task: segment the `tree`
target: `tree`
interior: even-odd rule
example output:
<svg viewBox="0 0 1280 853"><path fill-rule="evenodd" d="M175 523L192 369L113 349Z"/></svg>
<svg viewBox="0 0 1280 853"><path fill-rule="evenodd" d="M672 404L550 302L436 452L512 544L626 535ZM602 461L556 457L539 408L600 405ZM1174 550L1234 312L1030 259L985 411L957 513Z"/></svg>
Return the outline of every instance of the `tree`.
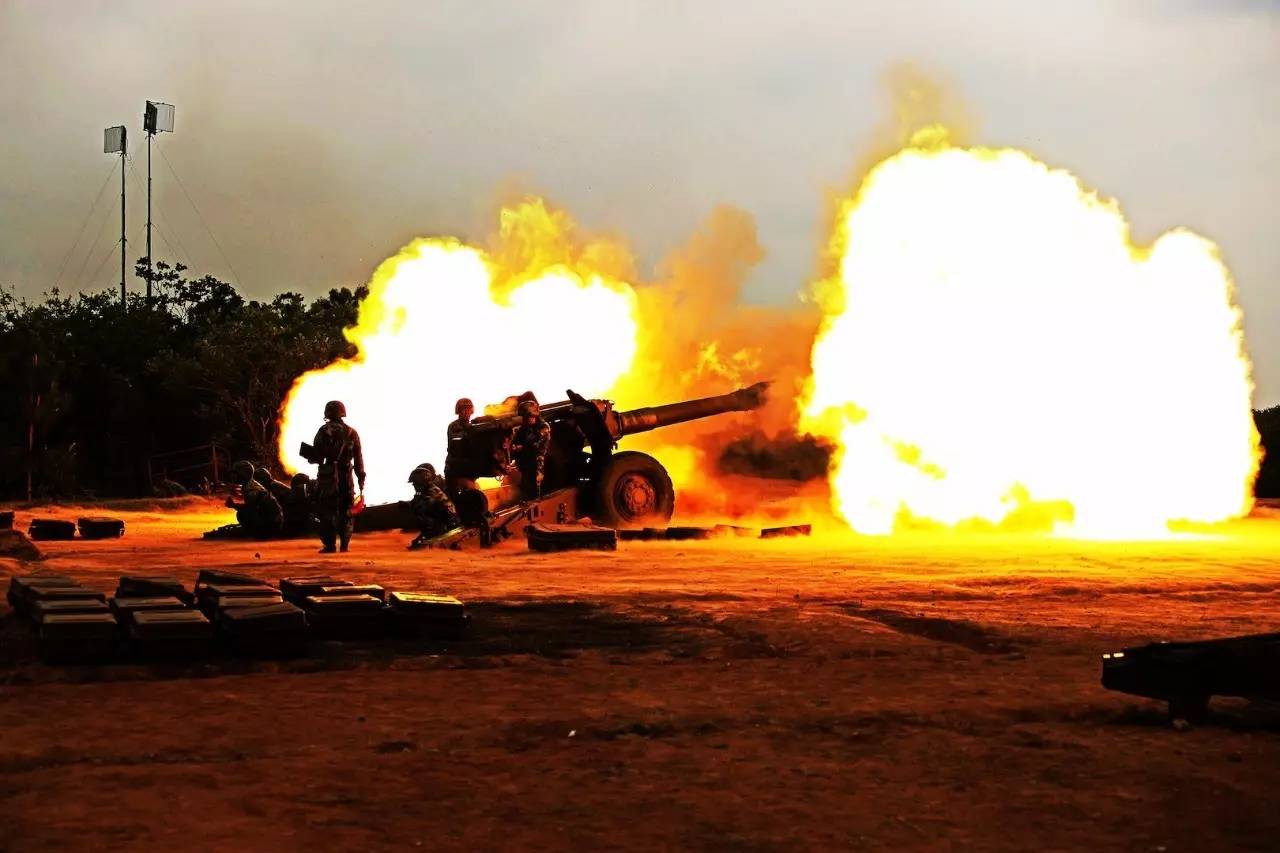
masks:
<svg viewBox="0 0 1280 853"><path fill-rule="evenodd" d="M84 491L134 495L148 490L147 459L155 453L214 442L266 462L274 461L278 411L296 375L351 352L341 330L354 323L364 289L336 289L309 303L296 293L285 293L267 302L248 301L231 285L210 276L188 277L186 267L159 262L151 272L153 298L133 294L123 306L113 291L67 296L53 290L36 303L20 299L10 290L0 289L0 374L13 380L0 386L0 494L25 496L28 469L36 492L50 497Z"/></svg>

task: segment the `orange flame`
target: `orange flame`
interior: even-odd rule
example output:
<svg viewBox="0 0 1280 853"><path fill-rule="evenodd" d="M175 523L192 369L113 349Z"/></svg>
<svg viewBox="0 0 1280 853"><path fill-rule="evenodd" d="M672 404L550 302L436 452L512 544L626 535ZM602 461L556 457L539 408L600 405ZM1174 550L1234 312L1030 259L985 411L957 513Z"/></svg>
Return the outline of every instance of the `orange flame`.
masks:
<svg viewBox="0 0 1280 853"><path fill-rule="evenodd" d="M812 380L805 404L805 425L838 440L839 454L831 476L834 510L858 532L884 533L921 523L1038 528L1089 537L1164 535L1172 521L1216 522L1248 513L1260 452L1251 413L1252 386L1232 280L1214 244L1184 229L1167 232L1148 247L1135 246L1118 205L1085 189L1071 173L1049 167L1019 150L953 147L942 129L934 127L869 172L856 194L841 205L831 249L839 270L815 290L826 317L812 351Z"/></svg>
<svg viewBox="0 0 1280 853"><path fill-rule="evenodd" d="M471 396L479 409L529 388L544 400L561 400L567 387L588 395L602 395L630 368L637 345L636 298L631 285L615 277L619 254L607 241L577 241L570 220L535 199L503 210L496 244L487 251L448 238L416 240L377 268L355 325L345 333L358 350L356 356L305 374L295 381L283 409L279 450L284 466L294 472L307 464L297 452L300 442L312 440L327 399L344 400L353 426L363 433L370 502L397 500L407 494L406 474L420 462L443 463L446 429L459 396Z"/></svg>

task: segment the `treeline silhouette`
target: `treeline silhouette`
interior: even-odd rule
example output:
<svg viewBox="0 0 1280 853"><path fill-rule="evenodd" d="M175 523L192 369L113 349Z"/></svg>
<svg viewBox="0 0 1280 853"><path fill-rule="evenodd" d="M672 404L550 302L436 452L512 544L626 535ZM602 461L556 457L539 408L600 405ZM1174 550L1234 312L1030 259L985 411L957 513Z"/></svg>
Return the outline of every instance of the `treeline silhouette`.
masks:
<svg viewBox="0 0 1280 853"><path fill-rule="evenodd" d="M210 276L191 278L182 264L171 267L161 261L151 273L153 298L131 294L124 305L115 291L69 296L53 291L37 302L17 298L10 289L0 292L0 497L41 499L147 495L170 490L177 482L190 491L213 479L215 457L275 460L278 409L296 376L352 352L342 330L354 322L364 289L336 289L310 303L297 293L283 293L268 301L247 300L231 285ZM165 460L182 461L182 471L169 470ZM156 456L193 448L187 456ZM138 273L145 280L148 272L140 261Z"/></svg>
<svg viewBox="0 0 1280 853"><path fill-rule="evenodd" d="M342 331L354 323L365 288L336 289L310 302L290 291L264 302L245 299L232 285L210 276L191 278L182 264L171 267L161 261L151 273L153 298L131 295L123 305L115 291L69 296L53 291L39 301L28 301L0 288L0 498L66 499L167 494L177 485L193 491L218 478L217 463L245 457L270 465L276 458L279 409L296 376L353 352ZM810 475L825 464L826 448L804 445L798 458L762 458L758 447L738 441L728 455L758 476L797 476L791 469L799 465ZM1255 488L1259 497L1280 497L1280 410L1280 405L1253 413L1267 453ZM406 376L413 376L421 365L406 365ZM145 280L148 269L139 261L137 272Z"/></svg>
<svg viewBox="0 0 1280 853"><path fill-rule="evenodd" d="M1258 477L1255 483L1255 495L1260 498L1280 498L1280 406L1275 406L1254 412L1255 422L1260 435L1264 453L1264 457Z"/></svg>

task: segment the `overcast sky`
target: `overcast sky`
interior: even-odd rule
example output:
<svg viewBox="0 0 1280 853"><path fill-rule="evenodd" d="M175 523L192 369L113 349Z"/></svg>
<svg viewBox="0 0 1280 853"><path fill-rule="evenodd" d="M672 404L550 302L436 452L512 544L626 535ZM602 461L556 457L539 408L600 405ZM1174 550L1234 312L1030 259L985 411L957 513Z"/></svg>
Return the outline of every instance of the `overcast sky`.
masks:
<svg viewBox="0 0 1280 853"><path fill-rule="evenodd" d="M102 127L125 122L139 144L142 104L148 98L176 104L176 132L157 141L195 203L189 204L163 158L155 157L158 259L189 259L195 269L235 281L253 297L291 288L310 295L366 280L376 263L416 235L486 233L496 198L514 186L544 193L590 228L621 233L649 267L682 242L716 203L729 202L754 214L768 258L753 273L747 296L758 302L788 301L813 272L826 194L843 187L889 112L882 77L896 63L913 62L962 96L977 142L1025 147L1121 201L1142 240L1184 224L1218 241L1237 278L1261 405L1280 402L1280 233L1276 229L1280 187L1280 3L1273 0L1031 3L1020 0L980 2L422 2L89 2L0 0L0 116L0 282L32 296L51 288L97 290L118 282L119 181L110 184L69 258L81 224L113 161L101 152ZM145 197L130 176L129 232L141 256ZM145 145L134 144L138 178L145 180Z"/></svg>

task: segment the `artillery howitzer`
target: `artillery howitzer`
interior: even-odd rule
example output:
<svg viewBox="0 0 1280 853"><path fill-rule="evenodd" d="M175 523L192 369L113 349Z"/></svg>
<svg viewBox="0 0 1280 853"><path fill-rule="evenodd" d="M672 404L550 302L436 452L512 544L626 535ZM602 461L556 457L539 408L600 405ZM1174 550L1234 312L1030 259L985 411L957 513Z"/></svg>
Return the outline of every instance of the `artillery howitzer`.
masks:
<svg viewBox="0 0 1280 853"><path fill-rule="evenodd" d="M519 487L505 484L489 489L466 486L456 497L457 508L467 530L478 532L482 545L510 536L537 520L563 523L589 516L597 524L618 529L666 525L674 511L675 495L669 474L656 458L638 451L615 452L617 442L626 436L726 413L755 410L764 404L769 383L762 382L724 395L626 411L615 411L613 401L587 399L569 390L567 400L540 406L541 417L550 426L551 438L545 462L541 498L522 500ZM521 417L511 412L474 418L452 455L454 475L466 481L504 477L510 472L509 440ZM370 506L358 522L361 529L381 529L392 525L375 522L382 508Z"/></svg>
<svg viewBox="0 0 1280 853"><path fill-rule="evenodd" d="M1170 716L1198 723L1206 714L1210 697L1214 695L1274 700L1280 698L1280 632L1192 642L1161 642L1104 654L1102 658L1102 685L1108 689L1168 702Z"/></svg>

